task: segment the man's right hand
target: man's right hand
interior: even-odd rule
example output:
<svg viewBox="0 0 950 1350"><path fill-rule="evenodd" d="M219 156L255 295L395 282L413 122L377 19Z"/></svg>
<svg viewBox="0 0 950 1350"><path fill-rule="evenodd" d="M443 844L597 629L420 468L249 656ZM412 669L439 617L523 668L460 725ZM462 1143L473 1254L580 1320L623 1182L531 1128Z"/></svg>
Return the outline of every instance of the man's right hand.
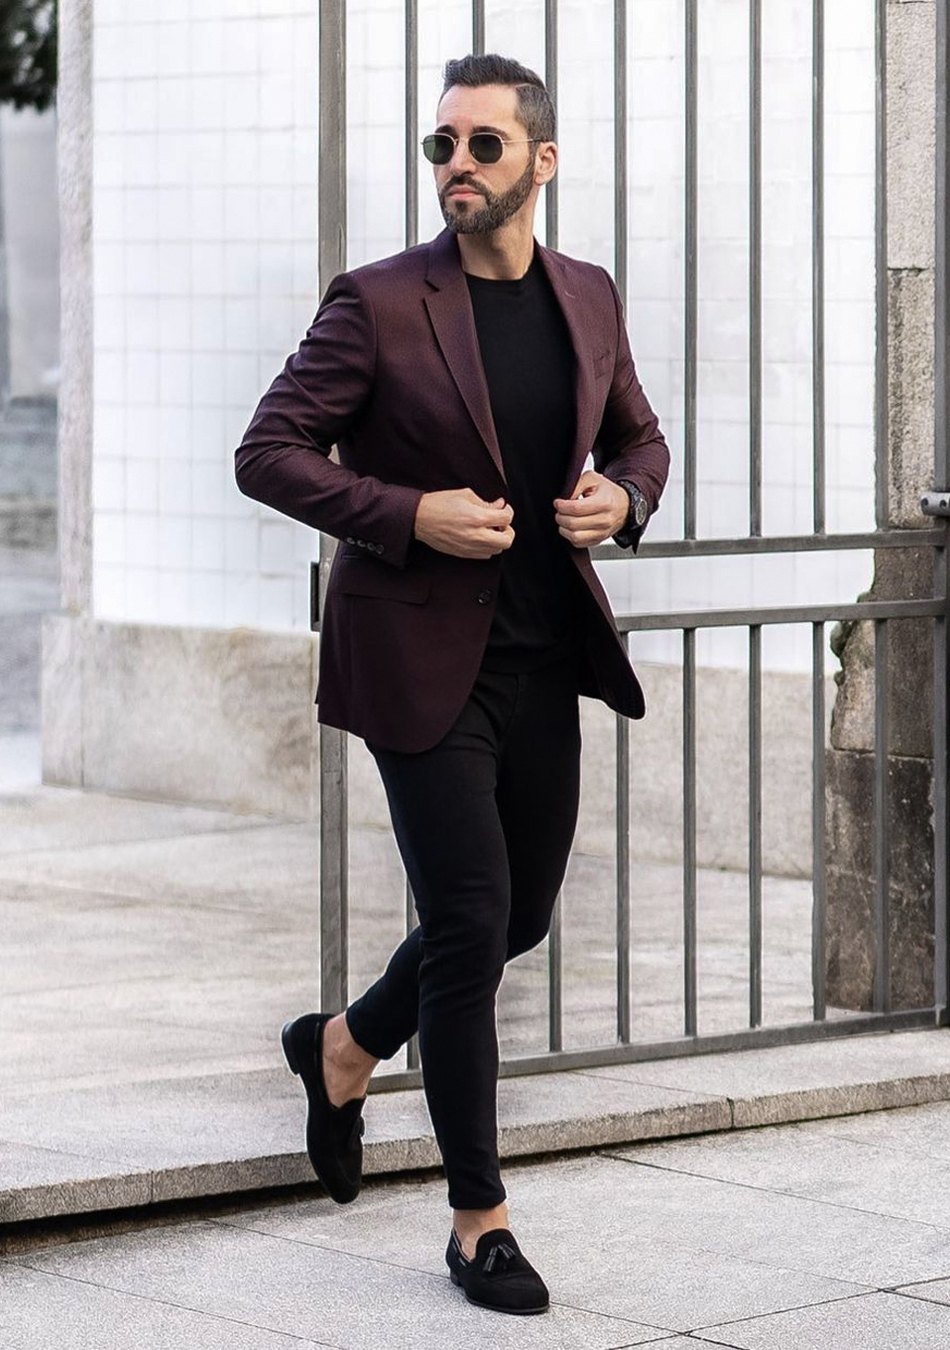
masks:
<svg viewBox="0 0 950 1350"><path fill-rule="evenodd" d="M464 558L488 558L510 547L514 539L514 532L510 524L513 514L512 509L501 496L492 502L483 501L470 487L423 493L415 515L414 536L436 550Z"/></svg>

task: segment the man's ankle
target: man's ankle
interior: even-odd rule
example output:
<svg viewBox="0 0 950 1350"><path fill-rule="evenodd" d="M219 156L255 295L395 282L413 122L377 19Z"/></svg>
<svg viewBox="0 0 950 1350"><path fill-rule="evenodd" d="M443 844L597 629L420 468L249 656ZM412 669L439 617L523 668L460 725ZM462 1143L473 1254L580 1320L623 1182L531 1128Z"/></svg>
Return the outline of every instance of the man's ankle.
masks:
<svg viewBox="0 0 950 1350"><path fill-rule="evenodd" d="M507 1205L503 1204L488 1210L454 1210L453 1226L463 1249L463 1253L470 1259L474 1256L477 1242L482 1233L501 1227L506 1228L510 1226Z"/></svg>
<svg viewBox="0 0 950 1350"><path fill-rule="evenodd" d="M346 1023L345 1015L342 1011L328 1021L324 1030L324 1043L327 1056L340 1069L351 1077L369 1077L379 1062L377 1058L370 1055L355 1042Z"/></svg>

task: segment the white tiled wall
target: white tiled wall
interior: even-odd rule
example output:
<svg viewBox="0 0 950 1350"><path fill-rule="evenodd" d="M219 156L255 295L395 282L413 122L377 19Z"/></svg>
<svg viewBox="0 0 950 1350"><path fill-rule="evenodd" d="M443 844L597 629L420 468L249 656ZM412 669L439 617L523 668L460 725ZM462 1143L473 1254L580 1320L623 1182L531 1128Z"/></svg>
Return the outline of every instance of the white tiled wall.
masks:
<svg viewBox="0 0 950 1350"><path fill-rule="evenodd" d="M95 317L94 604L100 617L185 624L307 628L310 560L317 534L241 495L233 479L233 453L261 394L298 344L317 309L317 0L96 0L94 61L95 175L94 219ZM699 129L698 527L704 537L748 532L748 128L746 0L722 0L700 7ZM811 530L811 373L810 2L772 0L763 9L763 381L764 531L776 533ZM829 530L873 529L873 0L826 7L826 440ZM628 0L629 287L627 317L634 357L673 451L670 483L648 538L677 538L683 514L683 17L681 0ZM402 0L351 0L347 9L348 264L352 266L402 249ZM561 250L613 267L612 4L607 0L563 0L560 6L559 191ZM617 611L853 599L871 580L869 555L844 551L838 555L612 563L599 565ZM470 49L469 5L420 0L419 137L432 127L444 60ZM487 46L544 73L543 3L487 3ZM811 634L796 626L768 632L765 663L778 668L807 668ZM699 632L700 661L741 665L747 645L743 629ZM420 240L443 228L430 167L420 155ZM677 660L680 635L640 634L632 645L640 658ZM543 198L536 217L536 236L545 239Z"/></svg>

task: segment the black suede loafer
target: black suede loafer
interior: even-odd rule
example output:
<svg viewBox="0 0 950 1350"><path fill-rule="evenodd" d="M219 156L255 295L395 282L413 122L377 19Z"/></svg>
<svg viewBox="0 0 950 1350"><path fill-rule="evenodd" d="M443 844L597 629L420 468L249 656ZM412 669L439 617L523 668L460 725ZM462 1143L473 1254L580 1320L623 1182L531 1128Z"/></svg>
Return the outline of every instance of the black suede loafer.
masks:
<svg viewBox="0 0 950 1350"><path fill-rule="evenodd" d="M332 1104L327 1095L322 1066L322 1046L324 1026L336 1013L310 1013L285 1023L281 1033L282 1048L291 1071L300 1077L307 1093L306 1149L315 1173L331 1197L338 1203L348 1203L356 1198L360 1190L362 1162L362 1137L366 1125L361 1112L367 1096L352 1098L338 1107Z"/></svg>
<svg viewBox="0 0 950 1350"><path fill-rule="evenodd" d="M453 1227L446 1253L452 1283L462 1288L469 1302L501 1312L517 1314L543 1313L549 1309L549 1292L543 1280L524 1255L510 1230L502 1227L490 1230L479 1236L473 1258L466 1257Z"/></svg>

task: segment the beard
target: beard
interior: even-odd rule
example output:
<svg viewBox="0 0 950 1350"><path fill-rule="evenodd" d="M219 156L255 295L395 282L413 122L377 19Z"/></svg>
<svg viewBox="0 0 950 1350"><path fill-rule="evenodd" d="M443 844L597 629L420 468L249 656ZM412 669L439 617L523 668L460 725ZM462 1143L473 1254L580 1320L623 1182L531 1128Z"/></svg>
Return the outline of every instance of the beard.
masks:
<svg viewBox="0 0 950 1350"><path fill-rule="evenodd" d="M483 234L495 231L508 221L523 205L532 191L535 164L532 157L520 178L505 192L495 195L488 189L456 181L448 184L445 191L467 185L484 196L485 204L477 207L471 203L460 209L452 210L446 196L440 197L440 205L445 224L457 234Z"/></svg>

